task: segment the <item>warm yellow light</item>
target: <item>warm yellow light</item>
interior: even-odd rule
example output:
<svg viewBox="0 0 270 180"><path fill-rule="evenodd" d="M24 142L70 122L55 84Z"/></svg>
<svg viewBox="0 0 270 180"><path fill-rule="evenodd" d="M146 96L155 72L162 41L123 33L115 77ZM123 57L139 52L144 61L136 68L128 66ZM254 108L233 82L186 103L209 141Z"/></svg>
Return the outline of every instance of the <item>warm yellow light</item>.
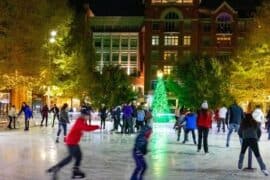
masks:
<svg viewBox="0 0 270 180"><path fill-rule="evenodd" d="M50 33L52 37L55 37L57 35L57 31L53 30L54 31L50 31L52 32Z"/></svg>
<svg viewBox="0 0 270 180"><path fill-rule="evenodd" d="M157 76L158 78L162 78L163 76L163 72L160 70L157 71Z"/></svg>
<svg viewBox="0 0 270 180"><path fill-rule="evenodd" d="M51 37L49 40L50 43L55 43L55 41L56 41L54 37Z"/></svg>

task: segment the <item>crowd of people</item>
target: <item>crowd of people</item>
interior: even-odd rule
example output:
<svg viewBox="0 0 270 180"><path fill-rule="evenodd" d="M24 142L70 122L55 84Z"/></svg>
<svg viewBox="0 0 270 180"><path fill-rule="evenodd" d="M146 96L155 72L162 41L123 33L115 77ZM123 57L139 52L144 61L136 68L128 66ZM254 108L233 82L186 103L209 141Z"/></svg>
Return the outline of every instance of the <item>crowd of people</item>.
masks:
<svg viewBox="0 0 270 180"><path fill-rule="evenodd" d="M268 140L270 140L270 110L265 117L262 110L258 104L253 111L250 107L247 112L244 112L242 108L238 105L236 101L230 106L228 108L224 105L213 112L209 109L207 101L204 101L201 105L200 109L196 112L189 108L182 107L181 109L176 109L175 114L176 121L174 127L177 132L177 141L180 141L180 136L182 131L184 131L184 138L182 143L185 144L188 139L188 135L191 131L194 144L198 146L197 147L197 151L200 152L202 145L205 153L207 154L209 153L208 144L208 138L209 130L212 126L213 121L216 121L217 127L217 133L220 133L220 129L225 133L227 128L226 147L230 147L230 141L232 133L234 132L238 133L241 146L241 151L239 157L238 168L242 169L243 165L244 155L249 146L253 152L264 175L268 176L269 174L264 163L259 150L258 142L261 136L262 130L262 126L265 122L265 127L268 132ZM198 131L198 143L197 145L196 136L195 129L199 130Z"/></svg>
<svg viewBox="0 0 270 180"><path fill-rule="evenodd" d="M142 179L147 167L144 155L148 152L147 149L148 140L152 132L152 128L148 125L152 117L151 110L147 109L144 104L136 105L130 102L108 109L105 104L101 105L98 111L98 115L100 120L100 126L95 126L91 125L93 109L88 105L83 103L80 110L81 114L76 120L68 134L67 130L67 126L70 122L70 118L68 114L69 110L68 104L65 103L61 108L58 108L55 103L51 109L45 104L40 111L42 118L39 126L43 126L44 120L46 128L48 125L48 114L53 112L53 118L52 127L54 127L56 118L58 121L58 129L56 137L56 143L60 143L60 135L63 130L63 141L67 146L68 152L68 156L57 164L46 171L49 173L53 173L53 177L57 177L59 170L70 162L74 157L75 161L72 178L83 177L86 175L79 169L82 158L82 155L79 143L83 131L92 131L98 129L102 130L106 128L106 120L110 118L113 122L113 127L110 131L111 133L115 132L128 134L137 133L133 151L133 156L136 166L130 180ZM246 112L235 102L228 107L224 105L219 108L215 111L211 111L208 106L208 102L204 101L201 105L200 109L196 111L191 108L187 108L183 107L175 110L175 116L176 120L174 128L177 132L177 141L180 141L181 133L184 132L184 137L182 143L185 144L188 140L189 133L191 132L194 145L198 146L196 151L200 152L203 146L204 153L209 155L208 140L208 135L214 121L216 121L217 127L217 133L223 132L227 134L225 145L229 149L231 136L233 132L238 133L241 147L238 163L238 168L242 170L245 153L248 147L252 150L264 175L270 175L260 154L258 142L261 136L264 123L265 127L268 131L268 138L270 141L270 111L265 116L260 106L256 106L253 110L249 108ZM25 131L29 131L29 119L34 116L31 109L24 101L18 115L13 105L8 111L9 121L8 128L16 128L16 118L24 112ZM196 129L198 136L196 139Z"/></svg>

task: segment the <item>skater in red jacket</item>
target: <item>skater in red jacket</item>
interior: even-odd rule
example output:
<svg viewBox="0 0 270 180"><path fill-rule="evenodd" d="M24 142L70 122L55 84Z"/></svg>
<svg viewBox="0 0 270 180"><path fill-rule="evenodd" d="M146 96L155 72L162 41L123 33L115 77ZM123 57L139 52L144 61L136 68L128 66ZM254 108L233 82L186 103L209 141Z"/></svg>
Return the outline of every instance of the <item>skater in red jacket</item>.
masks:
<svg viewBox="0 0 270 180"><path fill-rule="evenodd" d="M53 173L53 179L57 179L57 174L62 167L63 167L72 161L72 158L76 159L75 160L75 165L74 163L72 178L83 178L86 176L85 175L79 168L82 158L82 154L80 148L79 143L84 131L93 131L100 128L99 126L89 125L88 126L87 121L89 118L89 114L87 110L82 109L81 114L82 115L78 118L68 134L66 138L66 143L68 150L68 156L54 166L48 169L47 172L49 173Z"/></svg>

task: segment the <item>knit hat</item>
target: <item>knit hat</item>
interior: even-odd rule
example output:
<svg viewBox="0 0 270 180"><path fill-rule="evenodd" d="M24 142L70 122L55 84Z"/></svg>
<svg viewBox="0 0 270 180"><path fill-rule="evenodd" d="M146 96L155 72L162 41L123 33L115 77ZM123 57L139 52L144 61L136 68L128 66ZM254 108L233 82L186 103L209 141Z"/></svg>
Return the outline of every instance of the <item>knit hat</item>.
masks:
<svg viewBox="0 0 270 180"><path fill-rule="evenodd" d="M202 103L201 108L204 109L208 109L208 104L206 100Z"/></svg>

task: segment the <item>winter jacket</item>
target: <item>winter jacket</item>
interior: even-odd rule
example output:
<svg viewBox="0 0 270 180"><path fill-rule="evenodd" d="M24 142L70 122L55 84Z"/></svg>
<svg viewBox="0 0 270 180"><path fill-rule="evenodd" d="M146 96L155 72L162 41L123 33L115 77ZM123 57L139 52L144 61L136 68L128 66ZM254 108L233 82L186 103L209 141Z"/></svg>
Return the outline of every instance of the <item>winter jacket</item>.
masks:
<svg viewBox="0 0 270 180"><path fill-rule="evenodd" d="M62 110L61 109L60 114L59 122L64 123L69 123L69 121L68 112L66 110Z"/></svg>
<svg viewBox="0 0 270 180"><path fill-rule="evenodd" d="M256 108L252 113L252 116L254 119L255 120L259 123L264 123L264 115L261 109L260 108Z"/></svg>
<svg viewBox="0 0 270 180"><path fill-rule="evenodd" d="M49 110L48 106L43 106L42 110L41 111L42 116L48 116Z"/></svg>
<svg viewBox="0 0 270 180"><path fill-rule="evenodd" d="M16 117L17 113L16 115L16 111L15 107L11 107L8 112L8 116L12 117Z"/></svg>
<svg viewBox="0 0 270 180"><path fill-rule="evenodd" d="M29 119L29 118L33 117L33 115L32 111L28 105L25 105L24 107L23 105L19 113L18 112L18 116L23 112L24 112L25 118L25 119Z"/></svg>
<svg viewBox="0 0 270 180"><path fill-rule="evenodd" d="M136 153L144 155L147 154L147 149L148 139L146 138L146 134L150 133L152 132L152 128L149 126L144 126L140 132L139 133L135 140L134 151L135 149Z"/></svg>
<svg viewBox="0 0 270 180"><path fill-rule="evenodd" d="M188 129L192 130L196 129L196 124L197 118L195 113L189 113L185 116L184 120L186 123L185 128Z"/></svg>
<svg viewBox="0 0 270 180"><path fill-rule="evenodd" d="M59 108L58 107L54 107L50 109L50 112L53 112L55 114L59 114Z"/></svg>
<svg viewBox="0 0 270 180"><path fill-rule="evenodd" d="M107 116L107 111L106 107L101 108L99 111L101 119L102 118L106 118Z"/></svg>
<svg viewBox="0 0 270 180"><path fill-rule="evenodd" d="M240 137L240 138L245 139L254 139L258 140L259 139L261 135L261 131L259 127L260 126L253 127L249 127L244 129L244 128L240 126L238 133Z"/></svg>
<svg viewBox="0 0 270 180"><path fill-rule="evenodd" d="M83 117L79 117L76 121L75 123L68 134L66 138L66 144L69 145L78 145L79 142L83 134L83 131L93 131L100 128L96 125L87 125L84 118Z"/></svg>
<svg viewBox="0 0 270 180"><path fill-rule="evenodd" d="M208 111L205 112L205 114L202 110L198 113L197 122L197 127L207 128L211 128L212 126L212 116L210 112Z"/></svg>
<svg viewBox="0 0 270 180"><path fill-rule="evenodd" d="M123 111L123 118L126 119L133 117L132 116L133 111L131 106L127 105L128 106L124 106Z"/></svg>
<svg viewBox="0 0 270 180"><path fill-rule="evenodd" d="M233 104L233 106L232 104L228 110L227 118L226 122L228 122L230 124L241 124L239 123L243 120L241 119L244 119L244 113L241 107L235 104Z"/></svg>
<svg viewBox="0 0 270 180"><path fill-rule="evenodd" d="M226 118L227 112L227 108L225 107L223 107L219 109L218 114L219 118L227 119Z"/></svg>
<svg viewBox="0 0 270 180"><path fill-rule="evenodd" d="M144 110L140 109L142 110L138 110L137 113L137 121L144 121L145 117L145 113Z"/></svg>

